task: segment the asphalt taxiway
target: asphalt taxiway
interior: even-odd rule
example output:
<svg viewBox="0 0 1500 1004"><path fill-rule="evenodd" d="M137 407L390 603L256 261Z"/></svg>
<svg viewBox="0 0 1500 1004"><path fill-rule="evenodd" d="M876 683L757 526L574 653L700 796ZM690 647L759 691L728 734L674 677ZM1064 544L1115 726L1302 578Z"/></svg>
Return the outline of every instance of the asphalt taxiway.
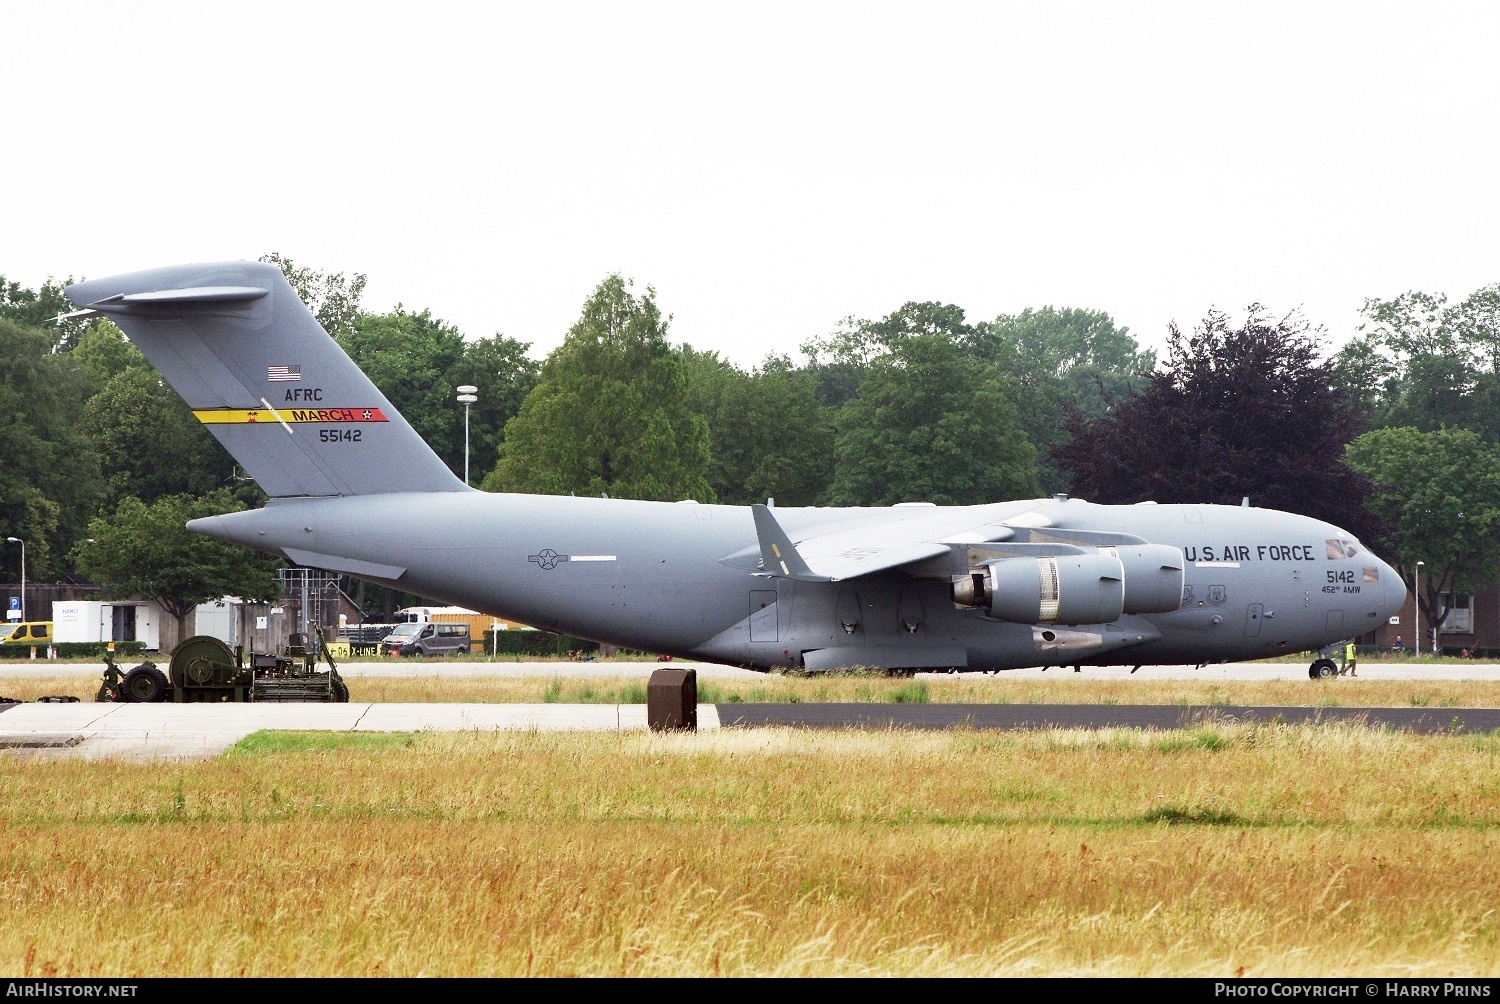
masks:
<svg viewBox="0 0 1500 1004"><path fill-rule="evenodd" d="M920 704L898 705L838 703L720 704L716 713L723 727L778 727L906 729L926 730L956 728L993 729L1086 729L1129 728L1171 730L1206 724L1270 723L1303 724L1343 723L1429 734L1449 732L1489 732L1500 728L1500 709L1269 706L1113 705L1081 704Z"/></svg>

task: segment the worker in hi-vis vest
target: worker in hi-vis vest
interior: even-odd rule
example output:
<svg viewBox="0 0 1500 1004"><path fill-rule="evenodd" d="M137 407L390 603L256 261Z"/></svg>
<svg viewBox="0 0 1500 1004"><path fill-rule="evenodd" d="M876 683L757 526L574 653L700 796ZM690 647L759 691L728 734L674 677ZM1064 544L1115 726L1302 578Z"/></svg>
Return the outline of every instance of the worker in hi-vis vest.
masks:
<svg viewBox="0 0 1500 1004"><path fill-rule="evenodd" d="M1353 676L1357 675L1356 670L1356 647L1354 641L1350 640L1347 644L1345 650L1345 669L1348 675Z"/></svg>

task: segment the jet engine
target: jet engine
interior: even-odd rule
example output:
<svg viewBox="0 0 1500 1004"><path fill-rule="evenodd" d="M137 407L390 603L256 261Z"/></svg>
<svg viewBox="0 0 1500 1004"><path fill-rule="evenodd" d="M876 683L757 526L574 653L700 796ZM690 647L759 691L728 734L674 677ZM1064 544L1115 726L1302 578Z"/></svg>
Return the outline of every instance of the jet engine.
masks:
<svg viewBox="0 0 1500 1004"><path fill-rule="evenodd" d="M1172 546L1147 544L1098 547L1097 552L1003 558L985 562L953 585L953 598L960 605L988 608L989 617L1027 624L1086 624L1111 623L1125 614L1169 612L1180 607L1184 578L1184 564L1181 552Z"/></svg>
<svg viewBox="0 0 1500 1004"><path fill-rule="evenodd" d="M954 585L954 601L971 606L987 606L991 617L1026 624L1046 623L1087 624L1116 621L1123 612L1124 587L1122 562L1116 557L1100 554L1067 554L1054 556L1006 558L988 562Z"/></svg>
<svg viewBox="0 0 1500 1004"><path fill-rule="evenodd" d="M1183 554L1179 548L1158 544L1101 546L1100 553L1116 557L1121 561L1124 572L1124 612L1128 614L1161 613L1176 611L1181 605L1185 575Z"/></svg>

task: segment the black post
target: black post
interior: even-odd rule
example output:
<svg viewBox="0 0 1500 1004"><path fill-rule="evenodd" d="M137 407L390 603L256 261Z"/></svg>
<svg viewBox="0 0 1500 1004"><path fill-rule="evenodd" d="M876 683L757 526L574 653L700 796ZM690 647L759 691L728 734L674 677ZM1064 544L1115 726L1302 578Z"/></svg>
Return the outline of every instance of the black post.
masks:
<svg viewBox="0 0 1500 1004"><path fill-rule="evenodd" d="M648 723L651 731L697 731L697 717L696 669L657 669L650 677L647 690Z"/></svg>

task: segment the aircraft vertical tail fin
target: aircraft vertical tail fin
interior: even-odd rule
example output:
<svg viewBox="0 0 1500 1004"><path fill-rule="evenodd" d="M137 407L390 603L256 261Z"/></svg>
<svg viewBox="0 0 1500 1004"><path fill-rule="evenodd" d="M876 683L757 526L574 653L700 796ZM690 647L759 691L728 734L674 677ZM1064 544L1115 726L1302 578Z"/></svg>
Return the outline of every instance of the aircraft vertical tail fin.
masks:
<svg viewBox="0 0 1500 1004"><path fill-rule="evenodd" d="M272 497L359 495L404 492L468 490L319 324L275 266L256 261L168 267L87 281L67 287L66 295L84 311L102 313L120 326L200 420L253 479Z"/></svg>

